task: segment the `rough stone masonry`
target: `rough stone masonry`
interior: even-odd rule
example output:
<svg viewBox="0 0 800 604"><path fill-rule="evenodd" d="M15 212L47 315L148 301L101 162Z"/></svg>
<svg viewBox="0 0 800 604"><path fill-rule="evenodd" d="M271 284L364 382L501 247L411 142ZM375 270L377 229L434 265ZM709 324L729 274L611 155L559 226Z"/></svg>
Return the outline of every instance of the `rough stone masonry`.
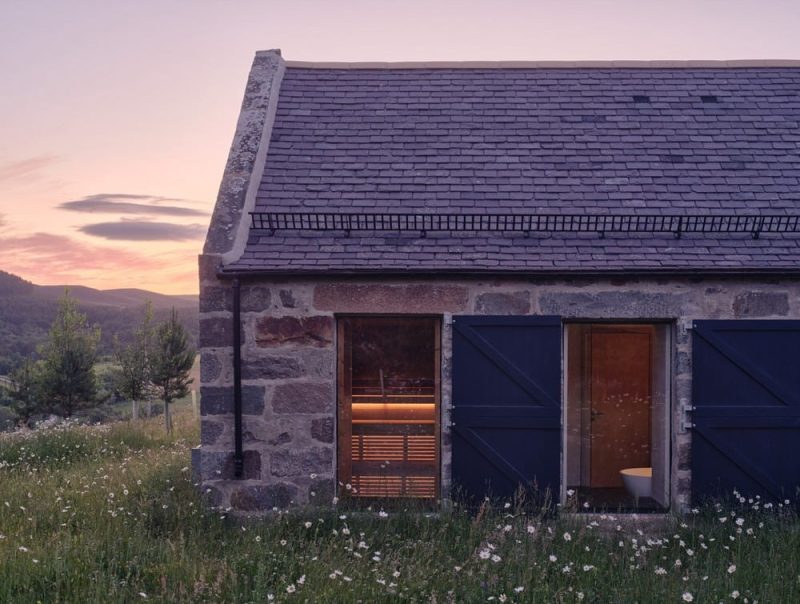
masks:
<svg viewBox="0 0 800 604"><path fill-rule="evenodd" d="M690 486L691 432L679 433L679 400L691 398L691 355L689 326L692 320L704 319L800 317L800 282L787 280L559 279L439 279L432 281L330 279L273 281L258 279L242 283L242 344L244 478L233 478L233 442L232 321L230 283L219 280L213 266L204 271L201 322L201 446L195 456L195 469L212 503L250 513L306 503L329 505L336 489L335 447L336 393L335 314L340 313L438 314L443 316L441 426L442 493L447 494L450 484L451 455L449 425L451 333L448 320L455 314L518 315L558 315L570 319L597 319L669 321L672 326L672 428L671 495L673 505L682 510L689 504Z"/></svg>

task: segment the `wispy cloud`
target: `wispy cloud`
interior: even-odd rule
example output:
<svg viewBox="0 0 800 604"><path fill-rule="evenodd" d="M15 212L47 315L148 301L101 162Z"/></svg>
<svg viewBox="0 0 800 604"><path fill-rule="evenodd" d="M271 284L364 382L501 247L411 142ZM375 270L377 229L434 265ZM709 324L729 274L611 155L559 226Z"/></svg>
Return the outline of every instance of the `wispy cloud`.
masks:
<svg viewBox="0 0 800 604"><path fill-rule="evenodd" d="M17 180L25 178L40 178L40 171L58 161L58 157L53 155L41 155L34 157L0 164L0 183Z"/></svg>
<svg viewBox="0 0 800 604"><path fill-rule="evenodd" d="M1 246L4 258L4 269L19 274L45 274L57 281L80 280L84 274L125 270L132 271L157 270L163 263L158 259L149 258L130 251L82 243L65 236L39 232L18 236L4 237Z"/></svg>
<svg viewBox="0 0 800 604"><path fill-rule="evenodd" d="M138 215L189 216L207 216L207 212L183 206L194 202L182 199L156 196L113 193L108 194L102 193L87 196L81 199L62 202L58 207L65 210L80 212ZM184 205L163 205L170 202L178 202Z"/></svg>
<svg viewBox="0 0 800 604"><path fill-rule="evenodd" d="M85 225L77 229L83 233L111 240L138 241L183 241L200 240L205 234L206 226L199 224L175 224L171 223L131 220L122 220L118 222L105 222Z"/></svg>
<svg viewBox="0 0 800 604"><path fill-rule="evenodd" d="M193 244L177 244L167 254L155 253L145 244L124 248L78 240L65 236L39 232L39 233L0 237L0 251L3 255L2 269L40 284L80 284L104 289L115 287L140 287L166 293L183 293L196 291L197 281L195 265L197 250Z"/></svg>

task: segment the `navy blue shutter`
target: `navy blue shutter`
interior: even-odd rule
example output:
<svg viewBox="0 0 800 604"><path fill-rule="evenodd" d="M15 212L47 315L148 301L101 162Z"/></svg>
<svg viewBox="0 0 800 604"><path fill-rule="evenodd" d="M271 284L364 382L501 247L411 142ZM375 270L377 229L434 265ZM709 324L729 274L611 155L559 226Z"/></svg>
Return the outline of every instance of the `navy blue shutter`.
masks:
<svg viewBox="0 0 800 604"><path fill-rule="evenodd" d="M707 497L730 496L735 488L743 495L760 495L771 499L796 498L800 482L800 321L792 320L695 321L693 336L693 387L692 488L694 501L698 502Z"/></svg>
<svg viewBox="0 0 800 604"><path fill-rule="evenodd" d="M456 494L474 502L488 495L495 497L511 497L519 486L534 487L542 494L548 488L557 500L560 480L561 429L561 322L559 317L458 316L453 318L452 395L452 470Z"/></svg>

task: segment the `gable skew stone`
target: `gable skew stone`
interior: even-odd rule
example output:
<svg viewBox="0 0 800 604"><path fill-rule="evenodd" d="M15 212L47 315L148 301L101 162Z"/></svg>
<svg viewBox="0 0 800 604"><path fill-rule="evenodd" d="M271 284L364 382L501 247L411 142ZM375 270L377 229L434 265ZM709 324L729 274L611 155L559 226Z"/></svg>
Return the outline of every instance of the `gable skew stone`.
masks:
<svg viewBox="0 0 800 604"><path fill-rule="evenodd" d="M247 241L249 226L249 212L254 209L256 196L263 172L276 113L281 82L285 71L285 63L278 49L256 52L249 75L238 121L203 250L203 256L218 256L218 258L201 258L201 265L210 261L217 266L233 262L241 256Z"/></svg>

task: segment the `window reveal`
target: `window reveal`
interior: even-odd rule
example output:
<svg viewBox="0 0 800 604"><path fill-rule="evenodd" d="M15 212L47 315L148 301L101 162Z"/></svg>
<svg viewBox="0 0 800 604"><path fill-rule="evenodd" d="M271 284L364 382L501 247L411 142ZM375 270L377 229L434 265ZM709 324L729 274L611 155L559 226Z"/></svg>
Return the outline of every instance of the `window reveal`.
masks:
<svg viewBox="0 0 800 604"><path fill-rule="evenodd" d="M358 497L392 497L433 498L438 494L438 458L439 354L440 329L438 320L433 318L390 317L352 317L339 320L339 396L338 449L339 479L348 494Z"/></svg>

